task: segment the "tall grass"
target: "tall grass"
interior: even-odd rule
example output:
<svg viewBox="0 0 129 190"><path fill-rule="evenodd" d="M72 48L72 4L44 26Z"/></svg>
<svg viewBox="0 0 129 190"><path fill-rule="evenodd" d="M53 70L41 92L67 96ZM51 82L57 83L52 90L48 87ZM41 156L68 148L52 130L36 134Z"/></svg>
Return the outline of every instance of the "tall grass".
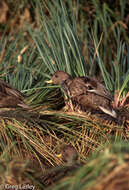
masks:
<svg viewBox="0 0 129 190"><path fill-rule="evenodd" d="M106 7L101 14L99 8L100 4L97 4L96 1L93 1L94 6L96 9L96 13L98 16L94 19L95 25L87 31L85 37L85 41L81 41L78 36L77 23L77 19L74 14L68 15L67 8L63 1L56 1L53 3L47 3L47 8L44 4L37 3L40 20L43 26L40 32L30 32L36 44L38 52L39 52L42 59L43 65L45 64L51 74L57 70L63 70L69 73L73 76L82 76L88 74L94 76L96 72L97 67L99 67L101 75L108 90L110 90L112 93L119 89L123 88L123 83L122 81L126 81L124 84L127 87L126 94L128 90L129 67L128 54L129 48L126 42L122 42L120 35L121 29L118 27L114 29L115 34L114 39L114 45L116 50L115 55L113 59L107 51L110 51L110 43L104 42L107 38L106 36L110 34L107 24L107 22L110 26L114 23L109 23L107 18L112 16L110 12ZM101 27L99 26L103 23L104 30L101 36L96 33L95 26ZM85 57L82 52L83 52L83 43L86 42L85 46L87 51L86 53L89 58L87 63ZM47 17L43 12L43 4L50 14ZM107 53L109 58L110 56L110 60L108 60L108 64L104 61ZM84 25L81 31L85 30ZM71 7L71 3L69 3L68 7ZM76 16L78 11L77 6L76 11ZM107 6L105 3L103 6ZM109 16L103 16L107 14ZM126 56L123 55L126 53ZM92 29L92 33L90 32Z"/></svg>

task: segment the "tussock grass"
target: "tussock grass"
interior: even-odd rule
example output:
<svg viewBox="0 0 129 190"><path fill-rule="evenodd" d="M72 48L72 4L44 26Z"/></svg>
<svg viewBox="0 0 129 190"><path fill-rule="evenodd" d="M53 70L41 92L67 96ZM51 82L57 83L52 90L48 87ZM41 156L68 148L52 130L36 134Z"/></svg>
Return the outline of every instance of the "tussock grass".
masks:
<svg viewBox="0 0 129 190"><path fill-rule="evenodd" d="M1 174L1 182L13 184L26 183L34 184L38 189L44 189L51 184L50 189L104 189L106 183L111 184L111 188L116 187L117 180L111 183L111 179L116 177L115 169L121 172L122 179L128 177L128 169L126 170L128 159L128 151L121 151L126 150L125 137L128 137L128 118L129 64L129 52L128 41L121 41L122 24L116 26L113 22L116 14L113 17L111 9L105 3L100 15L100 4L95 1L91 1L95 15L91 29L80 24L80 4L75 3L76 7L73 12L73 6L72 1L65 3L66 2L57 0L52 2L37 1L35 4L38 15L40 30L27 26L27 32L31 39L27 44L23 33L18 34L12 41L11 36L2 36L0 46L0 75L2 79L14 86L26 95L26 103L32 108L28 111L17 108L16 110L0 109L0 135L1 139L0 148L1 152L0 165L5 172ZM98 78L102 81L114 97L114 105L127 121L126 126L124 124L118 125L116 121L108 119L103 119L96 115L92 115L85 113L66 112L63 110L64 104L64 95L59 86L48 86L45 82L57 69L64 70L73 76L83 76L88 75L93 76L101 74ZM78 166L72 168L68 166L64 169L65 163L59 156L63 149L63 145L72 145L76 150L78 154ZM122 15L124 15L125 5L121 4ZM61 177L55 179L56 172L61 173ZM14 170L18 171L18 179L16 176ZM118 137L119 141L112 145ZM110 46L114 48L113 55ZM113 27L112 31L108 31L110 27ZM116 147L117 152L113 151L115 146ZM90 155L95 156L90 160ZM115 21L119 20L118 16ZM29 168L33 165L32 170ZM55 187L52 183L56 183ZM112 39L112 46L110 42ZM77 33L81 30L80 34ZM120 150L119 145L122 147Z"/></svg>

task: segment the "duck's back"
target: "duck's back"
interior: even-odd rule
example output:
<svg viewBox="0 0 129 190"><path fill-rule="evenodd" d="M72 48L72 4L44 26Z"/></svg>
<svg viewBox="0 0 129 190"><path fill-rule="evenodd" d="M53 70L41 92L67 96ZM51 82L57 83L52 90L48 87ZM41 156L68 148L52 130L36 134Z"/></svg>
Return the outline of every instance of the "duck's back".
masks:
<svg viewBox="0 0 129 190"><path fill-rule="evenodd" d="M23 94L15 88L13 87L9 84L2 80L0 80L0 93L4 95L2 96L7 96L5 95L9 96L13 96L20 99L21 100L25 99L24 98Z"/></svg>
<svg viewBox="0 0 129 190"><path fill-rule="evenodd" d="M96 94L100 96L110 100L112 101L112 98L110 94L106 88L99 82L95 79L90 77L77 77L73 79L69 87L69 90L72 97L86 94L89 92L90 93Z"/></svg>
<svg viewBox="0 0 129 190"><path fill-rule="evenodd" d="M78 95L86 94L87 90L87 86L85 86L85 84L81 77L77 77L73 79L69 86L68 86L71 97L80 96Z"/></svg>
<svg viewBox="0 0 129 190"><path fill-rule="evenodd" d="M24 103L24 98L23 94L16 89L11 86L11 85L7 83L2 80L0 80L0 108L12 108L21 107L25 109L29 109L29 106Z"/></svg>

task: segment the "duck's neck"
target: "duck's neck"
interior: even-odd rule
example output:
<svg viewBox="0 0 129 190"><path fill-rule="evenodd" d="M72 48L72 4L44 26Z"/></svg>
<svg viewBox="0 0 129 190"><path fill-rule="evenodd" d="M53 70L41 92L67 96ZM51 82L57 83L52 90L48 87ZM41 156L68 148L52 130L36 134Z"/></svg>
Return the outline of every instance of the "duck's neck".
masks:
<svg viewBox="0 0 129 190"><path fill-rule="evenodd" d="M62 80L61 86L65 92L67 94L68 94L70 83L71 85L72 79L69 78L67 79L63 81Z"/></svg>

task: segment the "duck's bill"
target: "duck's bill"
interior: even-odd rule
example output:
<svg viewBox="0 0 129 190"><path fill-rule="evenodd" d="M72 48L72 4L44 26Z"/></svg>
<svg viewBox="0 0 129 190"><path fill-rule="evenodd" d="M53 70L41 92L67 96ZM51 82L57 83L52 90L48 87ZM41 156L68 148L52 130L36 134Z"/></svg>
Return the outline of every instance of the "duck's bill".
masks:
<svg viewBox="0 0 129 190"><path fill-rule="evenodd" d="M47 84L52 84L54 82L51 80L46 81Z"/></svg>
<svg viewBox="0 0 129 190"><path fill-rule="evenodd" d="M62 156L61 152L60 154L55 155L59 158L63 157Z"/></svg>

